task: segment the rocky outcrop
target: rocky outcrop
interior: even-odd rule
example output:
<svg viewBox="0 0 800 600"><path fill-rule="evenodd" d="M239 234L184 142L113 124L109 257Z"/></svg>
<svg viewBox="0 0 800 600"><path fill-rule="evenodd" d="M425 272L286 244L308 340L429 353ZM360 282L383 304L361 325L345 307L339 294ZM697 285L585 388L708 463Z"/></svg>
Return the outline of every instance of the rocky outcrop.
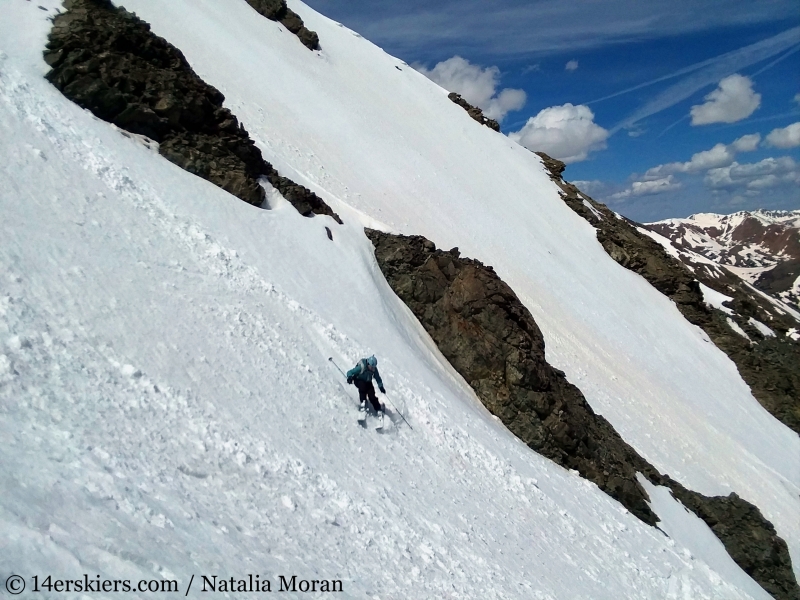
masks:
<svg viewBox="0 0 800 600"><path fill-rule="evenodd" d="M197 76L179 50L151 32L149 25L123 8L116 8L107 0L67 0L64 5L67 11L55 18L44 58L52 68L46 77L67 97L100 118L130 132L146 136L158 142L161 155L182 168L215 184L250 204L261 206L265 195L259 179L265 176L303 215L326 214L341 222L336 214L313 192L282 177L263 157L248 133L233 114L223 106L224 96Z"/></svg>
<svg viewBox="0 0 800 600"><path fill-rule="evenodd" d="M448 361L471 386L482 403L530 448L588 479L651 526L659 521L649 507L649 497L636 479L639 472L656 485L668 486L680 501L706 521L738 563L777 598L794 598L797 590L787 546L755 507L733 494L727 497L705 497L662 475L621 438L607 420L593 412L578 388L568 382L564 373L546 363L544 339L531 314L492 269L476 260L461 258L457 248L444 252L422 236L401 236L365 230L375 248L376 259L390 286L413 312Z"/></svg>
<svg viewBox="0 0 800 600"><path fill-rule="evenodd" d="M289 31L297 36L301 43L311 50L319 50L319 37L316 33L306 28L301 18L295 12L288 8L285 0L246 0L248 4L263 16L269 19L280 23L286 27Z"/></svg>
<svg viewBox="0 0 800 600"><path fill-rule="evenodd" d="M481 109L470 104L458 94L452 91L448 96L451 101L465 109L470 117L479 123L486 126L495 131L500 132L500 127L498 121L489 118L484 115Z"/></svg>
<svg viewBox="0 0 800 600"><path fill-rule="evenodd" d="M569 207L595 227L598 240L610 256L621 265L639 274L658 290L671 299L689 322L702 328L716 345L732 359L756 399L774 416L796 432L800 433L800 345L785 334L799 324L767 300L751 290L745 282L723 268L710 270L699 265L692 272L685 264L669 255L661 245L637 229L637 224L617 215L605 206L582 193L577 187L563 180L564 163L538 152L553 181L562 189L561 197ZM730 316L706 304L699 283L732 298ZM766 324L778 334L774 337L763 334L750 319ZM729 317L748 335L748 339L735 331L728 323Z"/></svg>
<svg viewBox="0 0 800 600"><path fill-rule="evenodd" d="M488 267L475 260L461 258L456 248L445 253L435 249L433 243L419 236L405 237L366 230L375 247L378 263L392 288L418 318L446 358L470 385L487 408L527 445L566 468L577 470L647 523L657 522L647 503L647 495L636 480L636 471L651 475L656 473L617 434L604 418L594 413L578 389L567 381L564 373L550 366L545 360L543 335L530 314L507 285Z"/></svg>
<svg viewBox="0 0 800 600"><path fill-rule="evenodd" d="M792 569L791 559L785 541L778 537L774 527L755 506L747 502L734 493L724 497L707 497L687 489L668 477L664 477L664 484L671 488L674 497L703 520L723 544L731 558L753 579L775 598L781 600L800 600L800 590Z"/></svg>

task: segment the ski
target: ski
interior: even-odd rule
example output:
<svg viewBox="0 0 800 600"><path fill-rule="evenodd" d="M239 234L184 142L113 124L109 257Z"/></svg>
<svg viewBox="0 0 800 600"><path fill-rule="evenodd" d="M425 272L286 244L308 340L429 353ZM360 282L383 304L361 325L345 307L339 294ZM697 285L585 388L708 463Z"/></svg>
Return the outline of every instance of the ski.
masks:
<svg viewBox="0 0 800 600"><path fill-rule="evenodd" d="M384 407L379 411L375 411L364 404L359 405L359 411L358 424L363 428L367 429L367 417L371 416L378 419L378 423L375 427L375 430L379 432L384 432L384 427L385 411Z"/></svg>
<svg viewBox="0 0 800 600"><path fill-rule="evenodd" d="M359 403L359 411L358 422L361 427L366 428L367 411L365 403Z"/></svg>

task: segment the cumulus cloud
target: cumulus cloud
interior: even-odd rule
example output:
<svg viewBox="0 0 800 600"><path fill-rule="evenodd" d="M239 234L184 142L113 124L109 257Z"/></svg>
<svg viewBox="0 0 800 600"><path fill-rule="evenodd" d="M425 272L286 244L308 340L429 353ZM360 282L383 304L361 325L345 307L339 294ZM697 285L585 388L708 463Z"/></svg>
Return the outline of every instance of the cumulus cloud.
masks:
<svg viewBox="0 0 800 600"><path fill-rule="evenodd" d="M757 133L753 134L745 135L737 139L731 144L731 148L737 152L747 152L754 151L757 149L761 139L761 135Z"/></svg>
<svg viewBox="0 0 800 600"><path fill-rule="evenodd" d="M690 97L704 88L742 69L782 53L784 58L789 55L786 51L796 46L800 27L794 27L775 36L713 58L685 67L674 72L617 92L594 101L597 102L632 92L669 79L681 77L679 81L663 90L612 128L612 133L632 125L652 115L660 112Z"/></svg>
<svg viewBox="0 0 800 600"><path fill-rule="evenodd" d="M566 163L571 163L585 160L590 152L605 148L609 132L594 122L594 113L585 105L574 105L568 103L561 106L555 106L543 109L535 116L530 118L520 131L509 133L509 137L529 149L536 151L542 151Z"/></svg>
<svg viewBox="0 0 800 600"><path fill-rule="evenodd" d="M759 133L742 136L727 145L721 143L717 144L711 149L699 152L693 155L688 162L677 162L660 165L647 170L642 180L654 180L662 178L669 174L682 173L694 173L727 166L733 163L738 153L754 151L759 145L761 138Z"/></svg>
<svg viewBox="0 0 800 600"><path fill-rule="evenodd" d="M800 122L796 122L784 128L777 128L767 135L765 142L770 146L785 149L800 146Z"/></svg>
<svg viewBox="0 0 800 600"><path fill-rule="evenodd" d="M487 117L502 121L508 112L521 109L526 101L526 93L520 89L505 88L498 93L498 86L501 72L497 66L482 68L459 56L454 56L437 64L430 70L421 65L413 65L417 70L450 92L455 92L461 95L467 102L482 109Z"/></svg>
<svg viewBox="0 0 800 600"><path fill-rule="evenodd" d="M736 73L721 80L717 88L705 97L706 102L701 105L692 106L690 113L692 118L691 125L702 125L714 123L733 123L741 120L751 115L760 105L761 95L754 92L751 79Z"/></svg>
<svg viewBox="0 0 800 600"><path fill-rule="evenodd" d="M682 187L681 183L675 179L674 175L669 175L666 177L651 180L633 181L630 187L611 196L612 199L623 200L629 197L634 197L655 195L674 191Z"/></svg>
<svg viewBox="0 0 800 600"><path fill-rule="evenodd" d="M728 166L709 170L704 180L705 184L712 189L733 188L742 188L754 191L783 184L795 184L800 183L800 170L797 163L790 156L776 158L770 157L756 163L742 164L735 162Z"/></svg>
<svg viewBox="0 0 800 600"><path fill-rule="evenodd" d="M574 71L578 69L579 65L579 64L578 60L574 59L569 61L568 61L565 66L565 70L570 71Z"/></svg>
<svg viewBox="0 0 800 600"><path fill-rule="evenodd" d="M686 172L695 172L702 171L727 165L733 162L735 155L735 151L733 145L729 146L720 143L708 150L699 152L693 155L690 161L683 164Z"/></svg>

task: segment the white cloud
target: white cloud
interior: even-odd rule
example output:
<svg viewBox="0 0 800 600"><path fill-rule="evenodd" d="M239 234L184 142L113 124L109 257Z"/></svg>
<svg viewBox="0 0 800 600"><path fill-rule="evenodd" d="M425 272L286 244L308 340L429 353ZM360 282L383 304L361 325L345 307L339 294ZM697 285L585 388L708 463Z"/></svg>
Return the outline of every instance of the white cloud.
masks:
<svg viewBox="0 0 800 600"><path fill-rule="evenodd" d="M566 163L578 162L586 159L590 152L605 148L609 132L595 123L593 111L584 105L573 105L568 103L561 106L555 106L543 109L535 116L530 118L520 131L509 134L509 137L529 149L536 151L542 151Z"/></svg>
<svg viewBox="0 0 800 600"><path fill-rule="evenodd" d="M699 152L693 155L690 161L685 163L687 172L697 172L728 165L732 163L735 156L735 152L733 148L720 143L708 150Z"/></svg>
<svg viewBox="0 0 800 600"><path fill-rule="evenodd" d="M731 148L737 152L748 152L756 150L761 140L761 135L757 133L753 134L745 135L737 139L731 144Z"/></svg>
<svg viewBox="0 0 800 600"><path fill-rule="evenodd" d="M800 27L794 27L775 36L750 45L683 68L669 74L620 91L594 101L607 100L676 77L683 77L679 81L660 92L612 128L612 134L622 128L626 128L652 115L660 112L690 97L700 90L737 71L782 53L784 58L790 54L785 51L797 46L797 37Z"/></svg>
<svg viewBox="0 0 800 600"><path fill-rule="evenodd" d="M629 188L620 192L613 194L610 198L621 200L632 196L635 197L662 194L680 189L682 186L680 182L675 180L674 175L670 175L659 179L639 181L634 181Z"/></svg>
<svg viewBox="0 0 800 600"><path fill-rule="evenodd" d="M743 152L756 151L761 139L760 133L741 136L728 145L719 143L709 150L702 151L693 155L690 161L669 163L657 166L647 170L642 180L656 180L675 173L694 173L727 166L733 163L737 154Z"/></svg>
<svg viewBox="0 0 800 600"><path fill-rule="evenodd" d="M713 169L708 172L704 180L707 186L715 189L724 188L741 188L756 190L783 184L788 184L800 182L800 171L796 162L789 156L776 158L770 157L756 163L742 164L735 162L729 166Z"/></svg>
<svg viewBox="0 0 800 600"><path fill-rule="evenodd" d="M798 93L793 97L794 102L800 103L800 93Z"/></svg>
<svg viewBox="0 0 800 600"><path fill-rule="evenodd" d="M731 123L739 121L751 115L760 105L761 95L754 92L751 80L747 77L737 74L733 74L721 80L717 88L705 97L706 102L701 105L696 105L691 107L692 125L702 125L714 123Z"/></svg>
<svg viewBox="0 0 800 600"><path fill-rule="evenodd" d="M800 145L800 122L796 122L784 128L778 128L773 130L766 138L766 144L770 146L785 149L792 148Z"/></svg>
<svg viewBox="0 0 800 600"><path fill-rule="evenodd" d="M578 69L579 65L579 63L577 59L573 59L573 60L568 61L565 66L565 70L570 71L574 71Z"/></svg>
<svg viewBox="0 0 800 600"><path fill-rule="evenodd" d="M607 190L608 184L600 180L575 180L570 182L577 187L582 193L592 196L601 194Z"/></svg>
<svg viewBox="0 0 800 600"><path fill-rule="evenodd" d="M459 94L469 103L482 109L487 117L502 121L508 112L521 109L526 101L526 93L520 89L505 88L498 93L497 89L501 71L495 66L484 68L473 64L459 56L454 56L437 64L430 70L421 65L413 65L417 70L450 92L455 92Z"/></svg>

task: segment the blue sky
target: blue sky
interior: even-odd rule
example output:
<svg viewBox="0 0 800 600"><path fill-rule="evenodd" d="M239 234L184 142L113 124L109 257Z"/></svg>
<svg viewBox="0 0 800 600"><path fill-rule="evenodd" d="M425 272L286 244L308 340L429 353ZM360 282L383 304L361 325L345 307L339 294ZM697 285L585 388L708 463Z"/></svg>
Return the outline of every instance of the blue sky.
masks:
<svg viewBox="0 0 800 600"><path fill-rule="evenodd" d="M697 212L730 212L753 208L800 209L800 4L795 0L613 0L462 0L389 2L385 0L305 0L311 7L355 30L394 55L419 68L443 87L457 91L501 121L502 131L533 150L543 150L568 162L566 178L619 212L641 222L688 215Z"/></svg>

